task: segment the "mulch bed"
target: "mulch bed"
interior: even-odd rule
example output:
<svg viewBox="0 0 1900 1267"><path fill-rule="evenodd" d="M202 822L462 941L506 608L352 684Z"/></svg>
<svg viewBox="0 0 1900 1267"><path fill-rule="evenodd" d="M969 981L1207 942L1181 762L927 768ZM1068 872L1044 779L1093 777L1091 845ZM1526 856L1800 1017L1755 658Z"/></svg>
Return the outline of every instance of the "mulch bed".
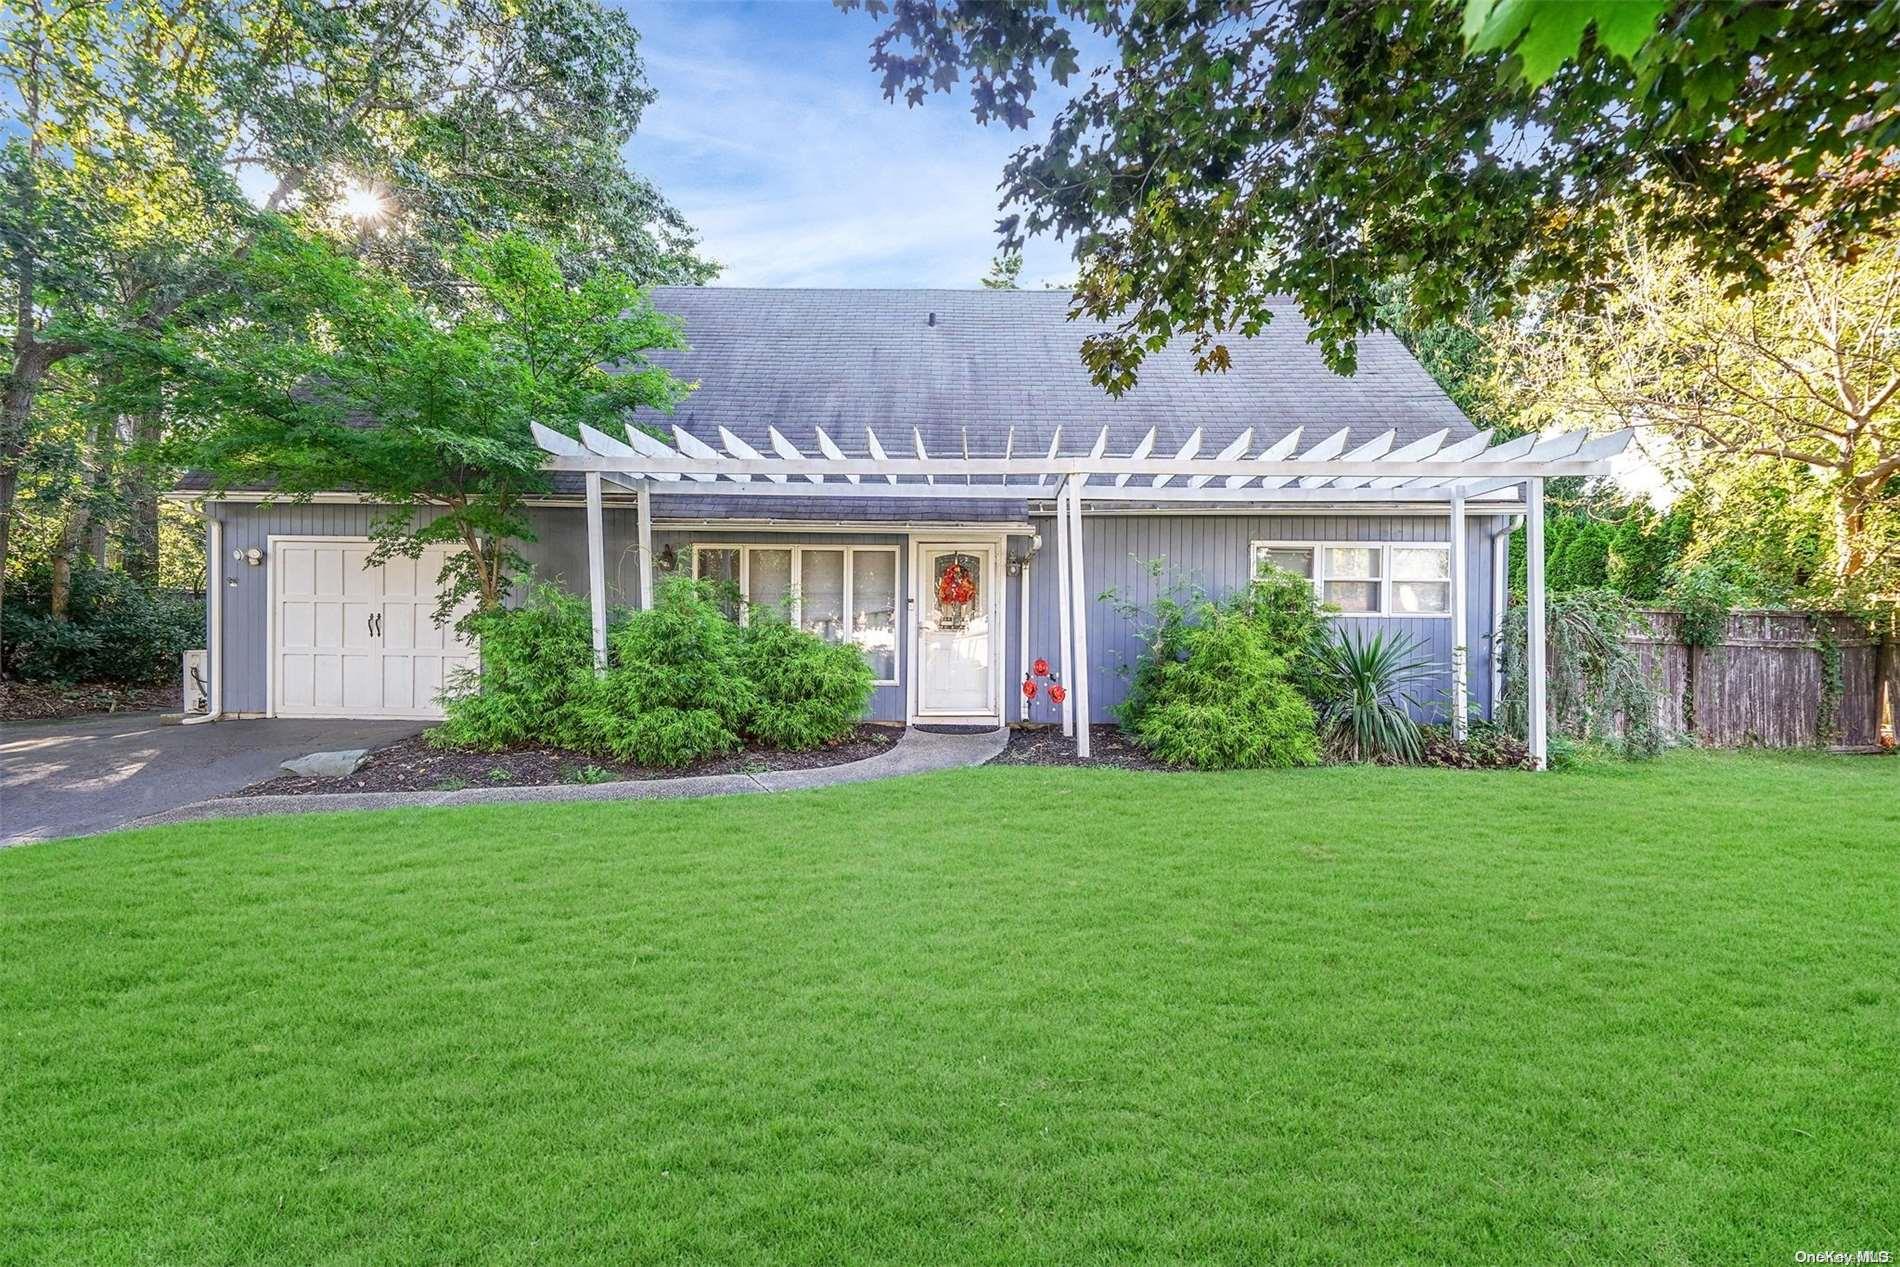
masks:
<svg viewBox="0 0 1900 1267"><path fill-rule="evenodd" d="M67 686L22 682L0 681L0 721L17 722L56 720L125 712L177 712L182 707L178 685L131 687L118 684L86 684Z"/></svg>
<svg viewBox="0 0 1900 1267"><path fill-rule="evenodd" d="M344 778L306 778L285 773L252 785L232 795L245 796L410 791L450 791L473 787L510 787L592 783L817 768L859 761L890 749L901 733L900 728L865 724L835 744L804 752L750 749L680 769L649 769L552 747L532 746L492 753L435 748L421 734L373 752L361 769Z"/></svg>
<svg viewBox="0 0 1900 1267"><path fill-rule="evenodd" d="M1140 748L1115 724L1095 724L1090 729L1092 755L1089 761L1078 760L1075 751L1075 738L1063 736L1060 726L1019 727L1012 729L1006 749L986 764L997 765L1064 766L1104 767L1156 771L1173 771L1177 769L1153 758Z"/></svg>
<svg viewBox="0 0 1900 1267"><path fill-rule="evenodd" d="M988 763L993 765L1090 766L1183 773L1185 769L1160 762L1138 747L1117 725L1098 724L1091 727L1092 758L1087 762L1077 759L1073 737L1064 737L1059 726L1012 729L1007 748ZM1420 765L1470 770L1535 768L1522 741L1494 730L1475 732L1471 741L1462 745L1452 742L1447 732L1439 728L1426 728Z"/></svg>

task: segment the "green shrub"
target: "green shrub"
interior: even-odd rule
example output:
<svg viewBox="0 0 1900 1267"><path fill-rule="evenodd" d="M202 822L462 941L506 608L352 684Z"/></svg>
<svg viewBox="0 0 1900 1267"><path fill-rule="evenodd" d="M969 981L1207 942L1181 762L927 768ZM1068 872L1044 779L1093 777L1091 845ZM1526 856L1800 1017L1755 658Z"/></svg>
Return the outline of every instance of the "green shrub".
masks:
<svg viewBox="0 0 1900 1267"><path fill-rule="evenodd" d="M1189 633L1224 617L1238 623L1271 656L1283 664L1283 675L1309 699L1318 676L1320 651L1325 639L1326 624L1318 608L1310 581L1283 569L1268 567L1247 587L1216 603L1195 586L1170 586L1150 607L1117 602L1117 611L1136 624L1143 651L1130 676L1130 687L1117 715L1126 729L1137 733L1166 666L1186 659ZM1163 564L1151 562L1148 567L1158 576Z"/></svg>
<svg viewBox="0 0 1900 1267"><path fill-rule="evenodd" d="M646 766L677 767L738 749L745 721L754 711L756 692L739 667L737 627L722 613L712 585L676 576L660 584L653 609L629 614L612 635L612 666L604 677L592 679L575 707L572 746Z"/></svg>
<svg viewBox="0 0 1900 1267"><path fill-rule="evenodd" d="M1344 632L1324 646L1319 711L1320 729L1333 756L1354 761L1383 760L1410 764L1420 761L1423 733L1409 711L1421 703L1409 690L1409 684L1430 672L1433 666L1421 655L1422 645L1408 634L1383 631L1367 637Z"/></svg>
<svg viewBox="0 0 1900 1267"><path fill-rule="evenodd" d="M828 643L780 619L761 618L756 613L750 625L738 631L738 660L741 672L754 689L754 700L743 729L750 738L771 746L791 750L809 749L843 737L860 722L873 691L873 675L862 654L853 646Z"/></svg>
<svg viewBox="0 0 1900 1267"><path fill-rule="evenodd" d="M436 745L494 751L532 741L566 744L573 740L574 706L593 690L591 615L586 601L548 583L531 588L519 608L478 614L470 618L470 631L480 639L481 670L459 673L449 685L445 720L428 734Z"/></svg>
<svg viewBox="0 0 1900 1267"><path fill-rule="evenodd" d="M7 596L4 620L5 669L18 679L67 685L88 682L158 685L178 682L183 651L206 645L205 610L203 598L171 591L150 591L120 572L83 566L74 570L67 620L54 620L46 609L50 575L40 568Z"/></svg>
<svg viewBox="0 0 1900 1267"><path fill-rule="evenodd" d="M1177 623L1171 635L1179 649L1179 658L1152 661L1139 714L1130 724L1137 741L1155 757L1167 763L1205 769L1262 768L1312 765L1318 762L1315 714L1310 704L1286 678L1287 661L1269 652L1258 623L1237 613L1210 606L1200 624Z"/></svg>

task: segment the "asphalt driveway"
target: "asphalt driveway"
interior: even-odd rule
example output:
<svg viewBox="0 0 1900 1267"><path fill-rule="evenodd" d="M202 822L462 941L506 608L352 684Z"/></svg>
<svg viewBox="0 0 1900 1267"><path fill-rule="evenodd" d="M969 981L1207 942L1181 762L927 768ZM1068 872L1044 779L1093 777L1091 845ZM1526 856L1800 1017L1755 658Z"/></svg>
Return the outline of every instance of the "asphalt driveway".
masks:
<svg viewBox="0 0 1900 1267"><path fill-rule="evenodd" d="M281 761L311 752L385 745L423 729L423 722L298 719L239 720L189 726L161 725L158 714L133 714L75 721L0 726L0 845L105 831L140 817L233 791L275 774Z"/></svg>

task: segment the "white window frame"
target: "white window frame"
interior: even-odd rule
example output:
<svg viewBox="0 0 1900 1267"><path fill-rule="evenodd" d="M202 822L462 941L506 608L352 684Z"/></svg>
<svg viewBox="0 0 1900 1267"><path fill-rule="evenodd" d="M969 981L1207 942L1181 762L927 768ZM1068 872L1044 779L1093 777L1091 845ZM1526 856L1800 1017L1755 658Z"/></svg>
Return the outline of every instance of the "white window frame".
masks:
<svg viewBox="0 0 1900 1267"><path fill-rule="evenodd" d="M1445 612L1396 612L1393 603L1394 583L1391 554L1394 549L1436 550L1446 554L1449 577L1450 545L1445 542L1379 542L1332 540L1295 541L1281 540L1254 540L1249 543L1249 581L1257 577L1263 554L1279 550L1311 550L1313 559L1311 584L1325 616L1336 619L1409 619L1450 620L1452 615L1451 606L1460 600L1456 577L1447 580L1448 604ZM1325 571L1326 550L1335 548L1379 551L1379 610L1375 612L1347 612L1327 609L1324 605L1325 583L1328 579L1349 580L1366 580L1371 578L1329 578Z"/></svg>
<svg viewBox="0 0 1900 1267"><path fill-rule="evenodd" d="M806 551L844 554L842 609L845 620L849 623L853 612L855 556L861 553L886 553L892 558L894 632L900 628L903 597L902 547L894 544L858 545L749 540L745 541L696 541L691 544L691 577L699 580L698 563L701 551L730 550L739 552L739 622L749 625L750 605L750 559L754 550L789 550L792 556L791 575L791 621L802 629L802 576L803 556ZM902 669L898 656L893 654L894 677L874 679L873 686L900 686ZM846 645L859 646L854 638L848 638Z"/></svg>

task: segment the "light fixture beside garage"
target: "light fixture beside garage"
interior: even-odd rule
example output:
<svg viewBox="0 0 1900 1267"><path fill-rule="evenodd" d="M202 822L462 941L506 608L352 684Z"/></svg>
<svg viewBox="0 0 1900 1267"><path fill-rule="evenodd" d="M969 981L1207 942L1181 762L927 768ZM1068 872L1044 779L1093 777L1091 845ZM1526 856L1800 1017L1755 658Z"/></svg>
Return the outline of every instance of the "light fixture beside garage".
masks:
<svg viewBox="0 0 1900 1267"><path fill-rule="evenodd" d="M233 551L233 559L247 564L254 567L262 564L265 557L264 551L256 547L245 549L237 549Z"/></svg>

